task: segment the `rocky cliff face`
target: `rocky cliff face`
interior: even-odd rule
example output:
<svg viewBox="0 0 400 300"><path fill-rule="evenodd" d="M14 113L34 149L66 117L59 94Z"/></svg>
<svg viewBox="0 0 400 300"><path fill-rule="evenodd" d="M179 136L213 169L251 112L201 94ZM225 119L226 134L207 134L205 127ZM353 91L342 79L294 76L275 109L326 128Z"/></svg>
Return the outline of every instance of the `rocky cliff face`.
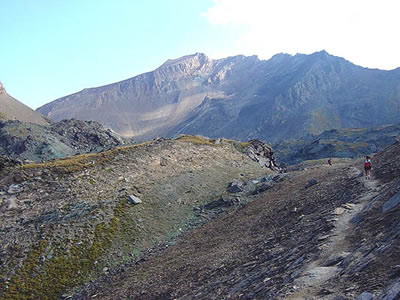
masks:
<svg viewBox="0 0 400 300"><path fill-rule="evenodd" d="M37 124L42 125L46 125L49 123L44 116L28 107L12 97L7 93L5 88L0 81L0 120L18 120L22 122L28 122Z"/></svg>
<svg viewBox="0 0 400 300"><path fill-rule="evenodd" d="M400 70L386 71L367 69L354 65L342 58L336 57L323 51L308 55L292 55L278 54L266 62L254 57L237 56L218 60L211 60L203 54L190 55L174 60L169 60L156 70L127 80L101 87L84 90L80 92L54 101L37 110L55 120L74 117L78 119L98 121L124 135L144 139L159 136L173 136L180 133L197 134L213 137L225 137L241 140L258 139L274 141L285 138L296 138L308 133L317 134L333 128L366 127L398 123L400 112Z"/></svg>
<svg viewBox="0 0 400 300"><path fill-rule="evenodd" d="M35 161L41 161L73 155L85 153L97 152L119 146L129 142L110 130L105 128L100 124L94 121L64 120L59 122L55 122L45 126L29 123L25 123L17 121L0 121L0 154L14 158Z"/></svg>

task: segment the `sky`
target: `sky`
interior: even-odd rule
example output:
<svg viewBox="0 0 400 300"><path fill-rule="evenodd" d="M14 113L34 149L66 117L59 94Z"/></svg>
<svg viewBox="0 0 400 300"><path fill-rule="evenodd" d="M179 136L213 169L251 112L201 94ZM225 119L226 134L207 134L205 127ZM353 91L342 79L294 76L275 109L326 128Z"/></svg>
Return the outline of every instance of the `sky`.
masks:
<svg viewBox="0 0 400 300"><path fill-rule="evenodd" d="M400 41L398 32L400 28L400 1L394 0L176 0L0 0L0 80L10 95L34 109L56 99L79 91L85 88L100 86L123 80L155 69L167 60L198 52L202 52L214 59L237 55L257 55L261 59L268 59L276 53L307 54L323 50L333 55L342 57L360 66L388 70L400 67Z"/></svg>

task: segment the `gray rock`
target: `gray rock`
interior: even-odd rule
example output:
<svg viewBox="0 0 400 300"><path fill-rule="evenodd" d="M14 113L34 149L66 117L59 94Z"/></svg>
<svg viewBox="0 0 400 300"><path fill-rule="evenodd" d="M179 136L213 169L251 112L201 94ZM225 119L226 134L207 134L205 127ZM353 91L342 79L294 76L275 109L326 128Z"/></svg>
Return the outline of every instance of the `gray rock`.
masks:
<svg viewBox="0 0 400 300"><path fill-rule="evenodd" d="M311 178L313 179L309 180L305 187L306 188L308 188L316 184L317 184L317 180L315 178Z"/></svg>
<svg viewBox="0 0 400 300"><path fill-rule="evenodd" d="M336 207L333 214L336 215L340 215L344 213L345 211L345 209L341 207L337 207L337 209Z"/></svg>
<svg viewBox="0 0 400 300"><path fill-rule="evenodd" d="M273 186L272 182L266 182L268 183L264 183L256 187L256 189L251 193L254 195L256 195L264 192L268 190L273 187Z"/></svg>
<svg viewBox="0 0 400 300"><path fill-rule="evenodd" d="M22 187L18 184L13 184L11 185L10 185L7 191L8 194L14 194L18 193L22 191Z"/></svg>
<svg viewBox="0 0 400 300"><path fill-rule="evenodd" d="M244 185L242 181L238 180L233 180L229 185L227 191L230 193L235 193L242 192L243 190L243 185Z"/></svg>
<svg viewBox="0 0 400 300"><path fill-rule="evenodd" d="M372 294L368 292L364 292L362 293L356 298L354 299L357 300L373 300L373 294Z"/></svg>
<svg viewBox="0 0 400 300"><path fill-rule="evenodd" d="M142 203L142 200L137 197L133 195L129 195L127 199L128 203L134 205Z"/></svg>
<svg viewBox="0 0 400 300"><path fill-rule="evenodd" d="M233 198L225 199L222 197L218 198L220 199L211 202L205 205L204 204L204 209L208 209L209 210L221 207L227 207L235 205L235 204L240 202L240 198Z"/></svg>
<svg viewBox="0 0 400 300"><path fill-rule="evenodd" d="M17 198L16 200L15 196L13 196L7 199L7 210L11 210L18 209Z"/></svg>
<svg viewBox="0 0 400 300"><path fill-rule="evenodd" d="M382 211L385 212L397 206L400 202L400 192L398 192L387 201L385 202L383 206Z"/></svg>
<svg viewBox="0 0 400 300"><path fill-rule="evenodd" d="M343 261L343 259L345 259L349 253L343 252L341 253L336 253L329 256L322 265L322 266L327 267L336 265Z"/></svg>
<svg viewBox="0 0 400 300"><path fill-rule="evenodd" d="M400 295L400 280L398 280L390 285L377 299L378 300L394 300L399 299Z"/></svg>

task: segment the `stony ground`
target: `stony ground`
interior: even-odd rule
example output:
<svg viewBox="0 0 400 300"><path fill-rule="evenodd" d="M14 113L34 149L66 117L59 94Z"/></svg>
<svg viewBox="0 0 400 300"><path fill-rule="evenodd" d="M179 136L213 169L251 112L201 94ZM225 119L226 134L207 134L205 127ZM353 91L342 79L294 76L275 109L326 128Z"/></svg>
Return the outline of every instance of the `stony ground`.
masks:
<svg viewBox="0 0 400 300"><path fill-rule="evenodd" d="M400 193L399 171L400 143L385 152L374 157L374 171L371 180L366 180L362 174L362 160L334 160L332 168L324 161L308 162L297 166L249 203L239 208L235 207L180 238L176 244L147 257L136 264L87 288L76 295L72 299L337 299L398 299L400 291L400 250L399 233Z"/></svg>
<svg viewBox="0 0 400 300"><path fill-rule="evenodd" d="M136 148L123 148L97 155L89 155L27 168L4 175L1 182L1 242L2 277L0 298L9 299L317 299L397 299L400 292L400 244L398 236L400 229L400 144L393 145L383 153L374 155L372 179L367 181L361 173L362 160L333 159L333 166L328 166L325 160L304 162L281 173L267 171L241 153L233 143L210 144L206 141L156 141ZM235 179L245 183L237 193L227 193L226 186ZM144 202L135 206L126 201L129 195L137 196Z"/></svg>
<svg viewBox="0 0 400 300"><path fill-rule="evenodd" d="M208 202L215 201L224 196L224 204L235 204L239 199L232 200L227 195L227 185L235 179L244 182L271 172L245 155L243 145L228 141L210 142L204 139L190 137L177 140L159 140L139 145L123 147L101 153L81 155L39 164L21 165L10 160L2 160L0 171L0 253L1 267L0 298L11 299L55 299L72 288L101 276L111 274L126 264L137 260L147 253L163 247L183 232L206 221L210 214L201 212L201 207ZM130 196L138 197L143 203L135 205Z"/></svg>

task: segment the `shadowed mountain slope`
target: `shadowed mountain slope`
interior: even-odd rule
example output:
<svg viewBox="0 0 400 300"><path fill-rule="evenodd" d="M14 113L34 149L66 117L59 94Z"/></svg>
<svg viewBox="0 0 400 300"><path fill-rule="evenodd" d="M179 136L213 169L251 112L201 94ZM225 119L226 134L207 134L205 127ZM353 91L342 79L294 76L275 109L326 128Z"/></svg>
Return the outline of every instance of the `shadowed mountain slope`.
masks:
<svg viewBox="0 0 400 300"><path fill-rule="evenodd" d="M297 140L287 140L278 142L273 145L279 164L293 164L308 160L337 157L346 158L351 158L360 157L381 151L388 146L393 144L400 139L400 124L392 125L370 128L364 128L334 129L326 131L317 136L309 135Z"/></svg>
<svg viewBox="0 0 400 300"><path fill-rule="evenodd" d="M317 134L333 128L368 127L398 123L400 114L400 69L389 71L363 68L322 51L309 55L295 55L279 54L266 61L253 57L238 56L215 60L199 53L168 61L154 71L102 87L88 89L56 100L39 108L38 111L55 120L74 118L86 120L96 120L123 135L144 139L159 136L173 136L180 133L191 134L198 134L211 137L223 137L245 140L255 138L272 141L288 138L298 138L308 133Z"/></svg>
<svg viewBox="0 0 400 300"><path fill-rule="evenodd" d="M12 97L7 93L4 87L0 81L0 120L18 120L22 122L26 122L35 123L41 125L47 125L48 123L44 116L28 107Z"/></svg>

